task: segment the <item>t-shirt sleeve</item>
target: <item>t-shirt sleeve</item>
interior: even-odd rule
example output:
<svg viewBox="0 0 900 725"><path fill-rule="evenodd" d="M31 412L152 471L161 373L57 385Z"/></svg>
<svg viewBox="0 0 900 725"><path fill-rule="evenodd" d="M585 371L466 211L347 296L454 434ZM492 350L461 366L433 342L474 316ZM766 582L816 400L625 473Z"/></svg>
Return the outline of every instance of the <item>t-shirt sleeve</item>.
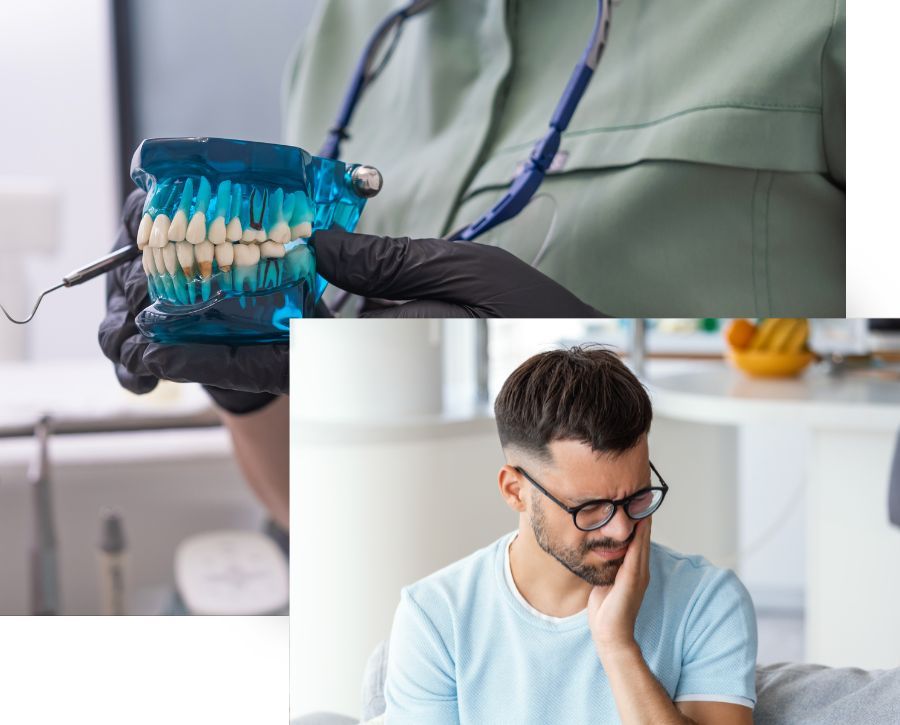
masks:
<svg viewBox="0 0 900 725"><path fill-rule="evenodd" d="M751 597L736 575L729 570L716 570L696 598L687 617L684 635L682 666L674 700L711 700L735 703L753 707L756 701L755 670L757 651L756 619Z"/></svg>
<svg viewBox="0 0 900 725"><path fill-rule="evenodd" d="M404 590L394 618L390 640L385 690L386 710L386 725L399 725L428 723L432 725L458 725L459 721L454 663L446 643L430 619L408 591Z"/></svg>

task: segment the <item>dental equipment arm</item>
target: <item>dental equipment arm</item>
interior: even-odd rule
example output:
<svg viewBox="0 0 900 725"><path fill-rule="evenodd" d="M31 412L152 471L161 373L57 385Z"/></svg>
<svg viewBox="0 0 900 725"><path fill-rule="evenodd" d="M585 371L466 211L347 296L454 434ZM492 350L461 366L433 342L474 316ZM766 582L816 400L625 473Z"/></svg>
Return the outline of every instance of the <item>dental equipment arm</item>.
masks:
<svg viewBox="0 0 900 725"><path fill-rule="evenodd" d="M502 248L470 242L454 242L438 239L391 238L349 233L338 229L316 231L310 243L316 251L318 271L330 282L351 293L367 297L406 302L374 311L365 309L361 315L375 317L546 317L561 318L603 317L602 313L578 299L574 294Z"/></svg>

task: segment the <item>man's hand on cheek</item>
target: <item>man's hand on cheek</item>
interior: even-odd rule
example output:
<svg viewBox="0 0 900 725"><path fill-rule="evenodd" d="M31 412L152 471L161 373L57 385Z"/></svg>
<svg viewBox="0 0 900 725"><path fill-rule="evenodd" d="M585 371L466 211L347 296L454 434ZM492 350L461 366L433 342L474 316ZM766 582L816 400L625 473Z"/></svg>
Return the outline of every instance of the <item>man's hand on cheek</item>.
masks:
<svg viewBox="0 0 900 725"><path fill-rule="evenodd" d="M625 648L635 647L634 629L637 616L650 579L649 567L651 518L637 521L634 537L625 554L624 561L619 568L614 584L608 587L594 586L588 601L588 617L593 639L601 660L604 656Z"/></svg>

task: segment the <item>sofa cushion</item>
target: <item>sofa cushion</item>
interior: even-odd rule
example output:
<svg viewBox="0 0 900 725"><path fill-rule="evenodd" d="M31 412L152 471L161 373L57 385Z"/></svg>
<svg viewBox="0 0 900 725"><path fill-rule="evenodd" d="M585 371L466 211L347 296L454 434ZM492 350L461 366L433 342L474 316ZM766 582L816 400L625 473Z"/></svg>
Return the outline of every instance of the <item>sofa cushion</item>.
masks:
<svg viewBox="0 0 900 725"><path fill-rule="evenodd" d="M867 671L856 668L832 668L820 665L806 664L780 663L757 667L757 705L754 712L754 722L758 725L844 725L852 723L900 723L900 668Z"/></svg>
<svg viewBox="0 0 900 725"><path fill-rule="evenodd" d="M779 663L756 667L757 704L754 713L754 724L759 725L847 725L855 723L900 723L900 668L868 671L856 668L834 668L810 664ZM386 672L388 647L386 641L379 644L370 657L365 670L362 692L362 721L367 721L384 713L384 684Z"/></svg>

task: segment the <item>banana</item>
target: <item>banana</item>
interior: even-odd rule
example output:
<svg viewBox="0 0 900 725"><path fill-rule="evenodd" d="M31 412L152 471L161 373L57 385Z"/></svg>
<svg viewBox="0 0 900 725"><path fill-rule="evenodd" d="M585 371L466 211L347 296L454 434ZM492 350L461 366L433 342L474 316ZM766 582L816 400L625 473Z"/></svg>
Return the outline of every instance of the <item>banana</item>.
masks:
<svg viewBox="0 0 900 725"><path fill-rule="evenodd" d="M748 349L754 351L762 351L768 349L772 337L777 330L780 320L776 318L768 318L761 321L757 324L756 332L751 341Z"/></svg>
<svg viewBox="0 0 900 725"><path fill-rule="evenodd" d="M809 324L807 319L798 319L795 323L781 350L782 353L799 354L805 349L809 334Z"/></svg>
<svg viewBox="0 0 900 725"><path fill-rule="evenodd" d="M803 350L807 341L809 330L808 321L804 319L786 318L768 318L758 324L756 333L751 340L749 349L760 352L797 354Z"/></svg>
<svg viewBox="0 0 900 725"><path fill-rule="evenodd" d="M774 353L780 353L785 351L786 345L799 321L794 319L778 319L775 331L768 342L766 351Z"/></svg>

